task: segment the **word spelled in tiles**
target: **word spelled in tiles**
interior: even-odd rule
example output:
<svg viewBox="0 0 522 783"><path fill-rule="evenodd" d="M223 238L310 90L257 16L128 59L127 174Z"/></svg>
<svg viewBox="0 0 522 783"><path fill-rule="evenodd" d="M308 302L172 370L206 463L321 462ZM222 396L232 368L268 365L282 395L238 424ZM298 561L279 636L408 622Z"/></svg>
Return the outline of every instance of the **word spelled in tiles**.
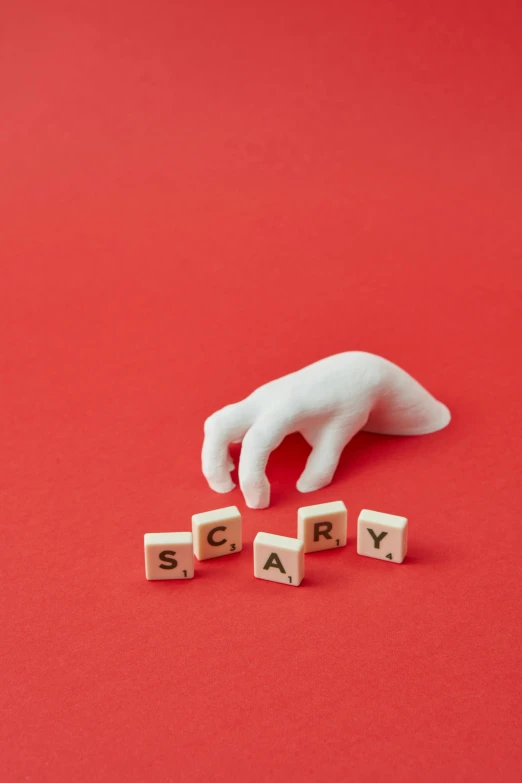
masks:
<svg viewBox="0 0 522 783"><path fill-rule="evenodd" d="M253 546L254 576L260 579L299 587L304 578L304 554L346 547L348 510L342 500L298 508L297 538L260 532L256 535ZM192 532L151 533L144 535L146 579L191 579L194 575L194 556L200 561L242 552L242 515L235 506L192 515ZM394 563L402 563L407 553L408 520L404 517L363 509L359 515L357 530L357 554Z"/></svg>
<svg viewBox="0 0 522 783"><path fill-rule="evenodd" d="M169 579L190 579L194 577L194 567L193 538L191 532L176 532L172 533L149 533L144 535L145 565L146 578L150 580Z"/></svg>
<svg viewBox="0 0 522 783"><path fill-rule="evenodd" d="M273 534L259 532L254 539L254 576L261 579L295 586L299 586L304 576L304 545L301 540Z"/></svg>
<svg viewBox="0 0 522 783"><path fill-rule="evenodd" d="M194 543L194 553L196 557L200 561L240 552L242 548L242 519L241 514L237 508L233 506L222 509L193 515L192 520L192 532Z"/></svg>
<svg viewBox="0 0 522 783"><path fill-rule="evenodd" d="M397 563L402 563L407 553L407 540L408 520L403 517L367 510L362 510L358 518L357 547L358 554L365 556Z"/></svg>
<svg viewBox="0 0 522 783"><path fill-rule="evenodd" d="M308 553L346 546L347 538L347 510L345 504L341 501L327 503L303 507L298 509L298 537L304 544L304 552Z"/></svg>

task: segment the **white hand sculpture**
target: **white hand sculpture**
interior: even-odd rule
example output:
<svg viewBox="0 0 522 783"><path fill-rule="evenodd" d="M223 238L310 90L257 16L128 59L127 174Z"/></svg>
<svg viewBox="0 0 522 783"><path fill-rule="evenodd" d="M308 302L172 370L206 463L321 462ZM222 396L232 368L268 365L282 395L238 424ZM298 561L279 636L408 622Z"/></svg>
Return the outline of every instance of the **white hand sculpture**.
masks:
<svg viewBox="0 0 522 783"><path fill-rule="evenodd" d="M312 448L303 473L296 484L300 492L311 492L329 484L332 480L344 447L359 430L390 435L422 435L442 429L450 422L450 411L401 368L385 359L372 354L354 351L331 356L262 386L245 399L219 410L206 420L202 459L203 473L212 489L220 493L227 493L236 487L229 474L235 468L229 452L230 443L242 443L239 465L239 481L247 506L251 508L267 508L270 502L270 487L265 471L269 456L288 434L300 432Z"/></svg>

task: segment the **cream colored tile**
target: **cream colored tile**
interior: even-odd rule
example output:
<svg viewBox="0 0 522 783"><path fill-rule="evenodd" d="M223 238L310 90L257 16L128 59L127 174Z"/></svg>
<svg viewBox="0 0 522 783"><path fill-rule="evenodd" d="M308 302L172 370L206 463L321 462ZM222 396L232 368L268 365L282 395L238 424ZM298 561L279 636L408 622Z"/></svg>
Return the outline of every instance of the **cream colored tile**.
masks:
<svg viewBox="0 0 522 783"><path fill-rule="evenodd" d="M261 579L296 586L300 584L304 576L304 546L301 540L278 535L260 532L256 535L253 546L254 554L254 576Z"/></svg>
<svg viewBox="0 0 522 783"><path fill-rule="evenodd" d="M362 510L358 519L357 548L358 554L365 556L396 563L402 563L406 555L407 549L408 520L404 517L367 510Z"/></svg>
<svg viewBox="0 0 522 783"><path fill-rule="evenodd" d="M177 532L172 533L147 533L144 537L145 567L146 578L152 580L191 579L194 575L193 538L190 532Z"/></svg>
<svg viewBox="0 0 522 783"><path fill-rule="evenodd" d="M240 552L242 548L242 517L236 506L225 508L193 515L192 520L192 529L194 544L194 553L198 560L204 560Z"/></svg>
<svg viewBox="0 0 522 783"><path fill-rule="evenodd" d="M331 502L303 507L298 509L298 538L304 542L304 552L308 553L345 546L347 539L347 510L345 504L341 501Z"/></svg>

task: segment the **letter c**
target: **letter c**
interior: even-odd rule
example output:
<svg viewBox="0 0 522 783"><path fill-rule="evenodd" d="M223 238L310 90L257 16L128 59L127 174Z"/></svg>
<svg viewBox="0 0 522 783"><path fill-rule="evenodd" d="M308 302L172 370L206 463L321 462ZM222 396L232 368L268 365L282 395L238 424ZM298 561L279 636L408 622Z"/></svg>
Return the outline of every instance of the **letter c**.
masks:
<svg viewBox="0 0 522 783"><path fill-rule="evenodd" d="M213 535L218 531L226 531L226 526L219 526L211 529L207 535L207 539L208 543L212 546L220 546L226 543L227 539L225 538L219 541L214 541Z"/></svg>

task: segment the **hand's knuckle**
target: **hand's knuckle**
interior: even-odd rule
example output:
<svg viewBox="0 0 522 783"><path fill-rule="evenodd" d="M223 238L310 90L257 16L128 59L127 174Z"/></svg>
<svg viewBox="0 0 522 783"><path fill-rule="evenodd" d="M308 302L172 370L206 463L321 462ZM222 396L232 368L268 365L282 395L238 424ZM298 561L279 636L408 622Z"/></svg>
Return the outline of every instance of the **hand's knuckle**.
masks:
<svg viewBox="0 0 522 783"><path fill-rule="evenodd" d="M214 413L206 419L204 427L206 433L220 433L226 430L234 420L235 405L228 405Z"/></svg>
<svg viewBox="0 0 522 783"><path fill-rule="evenodd" d="M217 432L221 429L221 421L220 412L216 412L207 418L204 424L204 430L206 434L211 434Z"/></svg>

